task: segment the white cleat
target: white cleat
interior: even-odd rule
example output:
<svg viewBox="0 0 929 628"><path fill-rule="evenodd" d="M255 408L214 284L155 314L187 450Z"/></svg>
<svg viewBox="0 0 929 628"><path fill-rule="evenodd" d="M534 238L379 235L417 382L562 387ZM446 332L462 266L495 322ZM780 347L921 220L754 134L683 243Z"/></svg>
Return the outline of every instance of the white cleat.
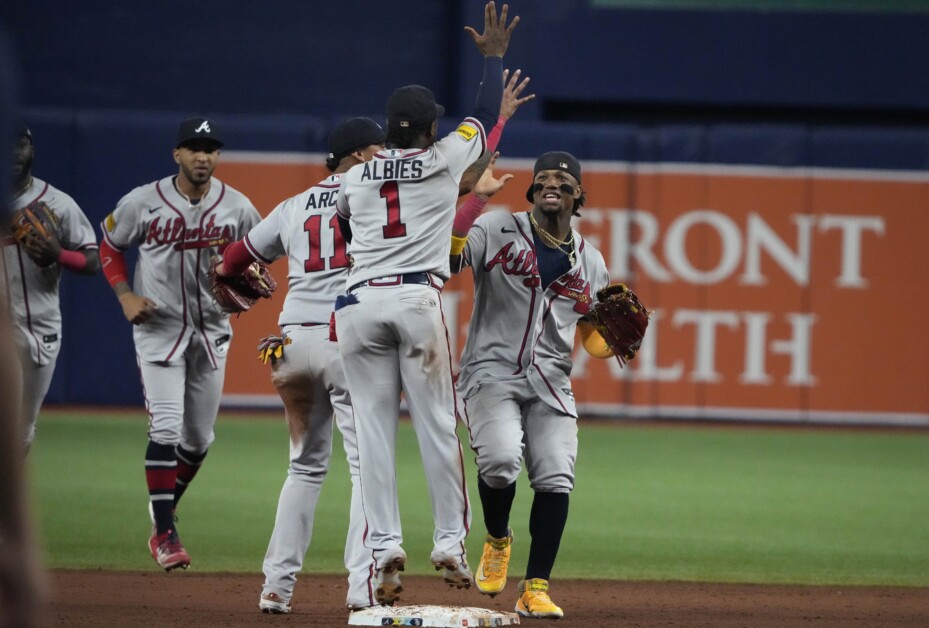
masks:
<svg viewBox="0 0 929 628"><path fill-rule="evenodd" d="M378 603L382 605L391 606L399 599L399 595L403 590L400 578L400 573L405 569L406 555L402 550L398 549L395 555L387 558L382 567L376 570L377 587L375 591L375 597Z"/></svg>
<svg viewBox="0 0 929 628"><path fill-rule="evenodd" d="M273 592L269 592L261 595L259 603L259 608L263 613L270 614L287 614L291 613L291 605L277 594Z"/></svg>
<svg viewBox="0 0 929 628"><path fill-rule="evenodd" d="M465 558L460 558L450 554L439 552L432 553L431 561L437 571L444 569L444 580L449 586L460 589L469 589L473 581L473 576L468 566Z"/></svg>

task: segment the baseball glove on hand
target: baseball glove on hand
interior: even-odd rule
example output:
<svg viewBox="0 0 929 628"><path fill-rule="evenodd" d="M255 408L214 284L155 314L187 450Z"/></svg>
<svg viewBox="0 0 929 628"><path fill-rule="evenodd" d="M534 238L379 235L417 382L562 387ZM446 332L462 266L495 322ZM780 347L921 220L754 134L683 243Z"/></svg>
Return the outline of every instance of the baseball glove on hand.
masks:
<svg viewBox="0 0 929 628"><path fill-rule="evenodd" d="M61 220L48 205L41 201L34 201L14 213L10 225L10 230L13 236L18 242L36 262L43 266L47 266L54 262L54 259L48 259L41 245L37 247L37 241L46 242L53 240L59 243L61 236Z"/></svg>
<svg viewBox="0 0 929 628"><path fill-rule="evenodd" d="M598 301L586 316L613 352L621 365L635 357L645 333L648 324L649 314L636 295L625 284L615 283L607 286L598 291L597 296Z"/></svg>
<svg viewBox="0 0 929 628"><path fill-rule="evenodd" d="M243 274L236 276L221 276L215 271L222 261L218 258L211 263L209 273L213 295L218 305L225 311L231 313L240 313L246 311L260 298L270 298L272 293L277 289L277 283L267 267L254 261Z"/></svg>

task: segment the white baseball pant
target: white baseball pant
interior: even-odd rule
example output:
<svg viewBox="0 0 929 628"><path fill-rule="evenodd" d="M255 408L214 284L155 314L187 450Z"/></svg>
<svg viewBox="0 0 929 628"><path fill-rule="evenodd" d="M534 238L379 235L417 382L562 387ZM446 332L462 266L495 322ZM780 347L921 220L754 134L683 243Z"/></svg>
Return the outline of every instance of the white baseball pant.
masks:
<svg viewBox="0 0 929 628"><path fill-rule="evenodd" d="M340 351L354 408L364 513L368 528L365 544L371 549L378 567L385 556L391 556L402 544L396 473L396 443L401 389L405 395L426 473L434 521L434 552L458 555L463 553L471 515L463 469L463 455L456 431L455 395L452 377L449 341L438 288L419 284L400 284L389 286L365 286L351 290L357 301L336 311Z"/></svg>
<svg viewBox="0 0 929 628"><path fill-rule="evenodd" d="M283 348L283 357L272 366L272 382L282 398L290 436L290 465L280 494L274 528L263 563L265 578L263 594L272 592L289 601L311 540L315 511L331 456L333 414L342 436L352 482L350 517L344 555L349 585L346 601L348 607L366 607L375 605L372 560L363 543L364 527L358 471L358 453L352 417L352 405L345 382L338 345L330 340L328 325L300 326L293 325L282 328L282 338L292 341Z"/></svg>

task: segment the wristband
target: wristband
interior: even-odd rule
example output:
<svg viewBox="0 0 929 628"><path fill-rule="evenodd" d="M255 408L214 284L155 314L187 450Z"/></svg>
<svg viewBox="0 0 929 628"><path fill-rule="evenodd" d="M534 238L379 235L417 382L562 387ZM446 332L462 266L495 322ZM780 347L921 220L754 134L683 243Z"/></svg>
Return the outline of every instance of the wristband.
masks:
<svg viewBox="0 0 929 628"><path fill-rule="evenodd" d="M80 252L62 248L56 261L62 267L75 272L79 272L85 268L87 263L86 257Z"/></svg>
<svg viewBox="0 0 929 628"><path fill-rule="evenodd" d="M474 193L469 196L469 198L457 209L453 224L452 234L462 234L462 237L466 237L472 226L485 207L488 201L488 197Z"/></svg>
<svg viewBox="0 0 929 628"><path fill-rule="evenodd" d="M115 288L119 283L128 281L125 260L123 254L111 246L105 238L100 242L99 253L102 267L102 271L109 284Z"/></svg>
<svg viewBox="0 0 929 628"><path fill-rule="evenodd" d="M459 256L463 251L467 241L467 236L459 237L452 235L451 238L451 247L450 256Z"/></svg>

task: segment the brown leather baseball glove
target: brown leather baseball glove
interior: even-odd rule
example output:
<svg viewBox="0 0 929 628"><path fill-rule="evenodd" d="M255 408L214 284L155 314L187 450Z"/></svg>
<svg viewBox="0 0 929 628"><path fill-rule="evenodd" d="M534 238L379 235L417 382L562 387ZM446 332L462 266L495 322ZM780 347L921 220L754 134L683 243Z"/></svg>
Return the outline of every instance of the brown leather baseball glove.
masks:
<svg viewBox="0 0 929 628"><path fill-rule="evenodd" d="M45 239L52 237L59 238L61 227L60 219L48 205L41 201L34 201L14 213L10 226L13 237L23 244L31 237L38 237Z"/></svg>
<svg viewBox="0 0 929 628"><path fill-rule="evenodd" d="M40 256L35 250L36 242L54 240L60 242L61 236L61 220L46 203L37 200L20 209L13 214L9 227L11 234L35 261L41 266L47 266L54 262L54 259L46 259Z"/></svg>
<svg viewBox="0 0 929 628"><path fill-rule="evenodd" d="M586 316L616 356L621 365L634 358L640 346L648 324L649 313L639 300L635 293L622 283L613 283L599 290L597 294L598 301Z"/></svg>
<svg viewBox="0 0 929 628"><path fill-rule="evenodd" d="M277 283L269 271L268 267L257 262L253 262L242 275L234 276L221 276L215 270L222 260L216 258L210 265L209 274L212 292L217 303L224 311L231 313L240 313L246 311L260 298L270 298L272 293L277 289Z"/></svg>

